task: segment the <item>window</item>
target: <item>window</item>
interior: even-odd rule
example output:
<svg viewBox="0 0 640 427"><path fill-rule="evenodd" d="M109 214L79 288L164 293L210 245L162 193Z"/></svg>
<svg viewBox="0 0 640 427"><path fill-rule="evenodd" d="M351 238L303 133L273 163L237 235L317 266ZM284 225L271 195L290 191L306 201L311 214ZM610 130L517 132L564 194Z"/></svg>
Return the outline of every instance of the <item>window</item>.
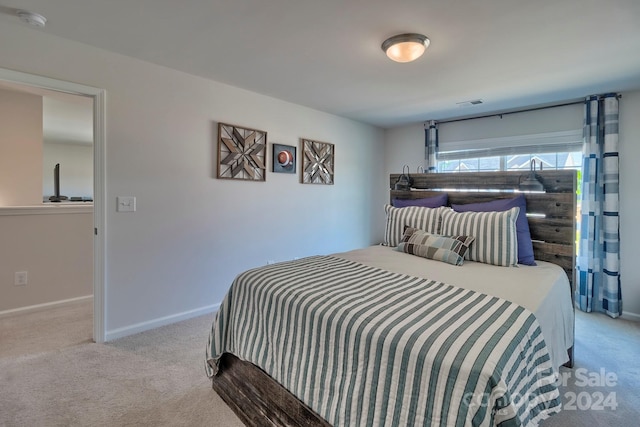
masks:
<svg viewBox="0 0 640 427"><path fill-rule="evenodd" d="M469 119L454 120L438 124L438 172L529 170L532 159L544 169L580 169L582 161L581 156L583 141L582 123L584 115L584 107L582 102L544 108Z"/></svg>
<svg viewBox="0 0 640 427"><path fill-rule="evenodd" d="M582 151L564 151L549 153L534 153L499 156L480 157L439 160L437 166L438 172L471 172L494 171L525 170L530 170L531 160L535 160L537 169L543 168L543 170L572 169L581 170L582 162Z"/></svg>

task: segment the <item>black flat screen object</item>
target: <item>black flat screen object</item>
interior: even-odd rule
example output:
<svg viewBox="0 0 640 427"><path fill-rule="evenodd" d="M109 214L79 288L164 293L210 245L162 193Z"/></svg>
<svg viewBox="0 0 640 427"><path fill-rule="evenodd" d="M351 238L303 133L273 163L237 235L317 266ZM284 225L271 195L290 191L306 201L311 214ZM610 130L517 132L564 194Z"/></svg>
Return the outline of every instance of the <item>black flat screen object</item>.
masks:
<svg viewBox="0 0 640 427"><path fill-rule="evenodd" d="M63 200L68 200L67 196L64 196L60 195L60 165L59 163L55 165L54 170L54 195L49 198L50 203L51 202L60 202Z"/></svg>

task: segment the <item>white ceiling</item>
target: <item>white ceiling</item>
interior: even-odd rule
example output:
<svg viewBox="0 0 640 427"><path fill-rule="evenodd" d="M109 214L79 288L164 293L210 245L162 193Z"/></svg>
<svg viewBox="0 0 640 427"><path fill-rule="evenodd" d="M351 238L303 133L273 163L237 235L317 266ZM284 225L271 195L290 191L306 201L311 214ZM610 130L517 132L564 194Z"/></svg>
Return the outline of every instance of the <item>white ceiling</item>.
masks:
<svg viewBox="0 0 640 427"><path fill-rule="evenodd" d="M13 8L26 9L48 17L45 29L34 29L127 55L249 90L383 127L390 127L429 120L476 115L578 99L594 93L640 89L640 0L241 0L0 0L0 22L19 19L12 15ZM426 54L415 63L401 64L388 60L379 47L385 38L403 32L422 32L432 40ZM482 98L483 105L459 108L456 103Z"/></svg>

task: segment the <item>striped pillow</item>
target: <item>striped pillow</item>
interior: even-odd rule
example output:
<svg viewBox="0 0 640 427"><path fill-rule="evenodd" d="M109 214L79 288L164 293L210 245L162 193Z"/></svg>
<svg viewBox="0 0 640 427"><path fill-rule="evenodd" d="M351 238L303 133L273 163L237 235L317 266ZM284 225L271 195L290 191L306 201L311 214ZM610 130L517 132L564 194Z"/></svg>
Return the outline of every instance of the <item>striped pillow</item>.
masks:
<svg viewBox="0 0 640 427"><path fill-rule="evenodd" d="M431 208L412 206L400 208L396 208L388 204L385 205L386 221L384 240L383 245L387 246L396 247L400 242L404 233L405 227L411 227L420 229L430 233L438 233L440 218L440 210L444 208Z"/></svg>
<svg viewBox="0 0 640 427"><path fill-rule="evenodd" d="M469 245L473 242L475 238L470 236L443 236L435 234L430 234L418 229L408 227L405 232L401 243L398 246L396 250L425 258L441 261L455 265L462 265L464 261L464 255L469 250Z"/></svg>
<svg viewBox="0 0 640 427"><path fill-rule="evenodd" d="M465 212L459 213L446 208L442 212L442 225L440 234L447 235L465 235L475 237L475 241L470 247L464 259L500 266L517 266L517 243L516 222L519 212L519 207L514 207L507 211L499 212Z"/></svg>

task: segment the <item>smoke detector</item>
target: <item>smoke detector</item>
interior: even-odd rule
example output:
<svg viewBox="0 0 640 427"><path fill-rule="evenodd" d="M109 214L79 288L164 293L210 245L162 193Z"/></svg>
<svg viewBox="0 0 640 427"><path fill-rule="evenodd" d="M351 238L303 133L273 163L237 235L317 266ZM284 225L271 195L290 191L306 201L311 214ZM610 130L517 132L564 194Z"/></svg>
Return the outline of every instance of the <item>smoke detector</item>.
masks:
<svg viewBox="0 0 640 427"><path fill-rule="evenodd" d="M42 28L45 26L47 19L43 16L39 14L23 10L17 10L16 14L22 21L30 25Z"/></svg>

